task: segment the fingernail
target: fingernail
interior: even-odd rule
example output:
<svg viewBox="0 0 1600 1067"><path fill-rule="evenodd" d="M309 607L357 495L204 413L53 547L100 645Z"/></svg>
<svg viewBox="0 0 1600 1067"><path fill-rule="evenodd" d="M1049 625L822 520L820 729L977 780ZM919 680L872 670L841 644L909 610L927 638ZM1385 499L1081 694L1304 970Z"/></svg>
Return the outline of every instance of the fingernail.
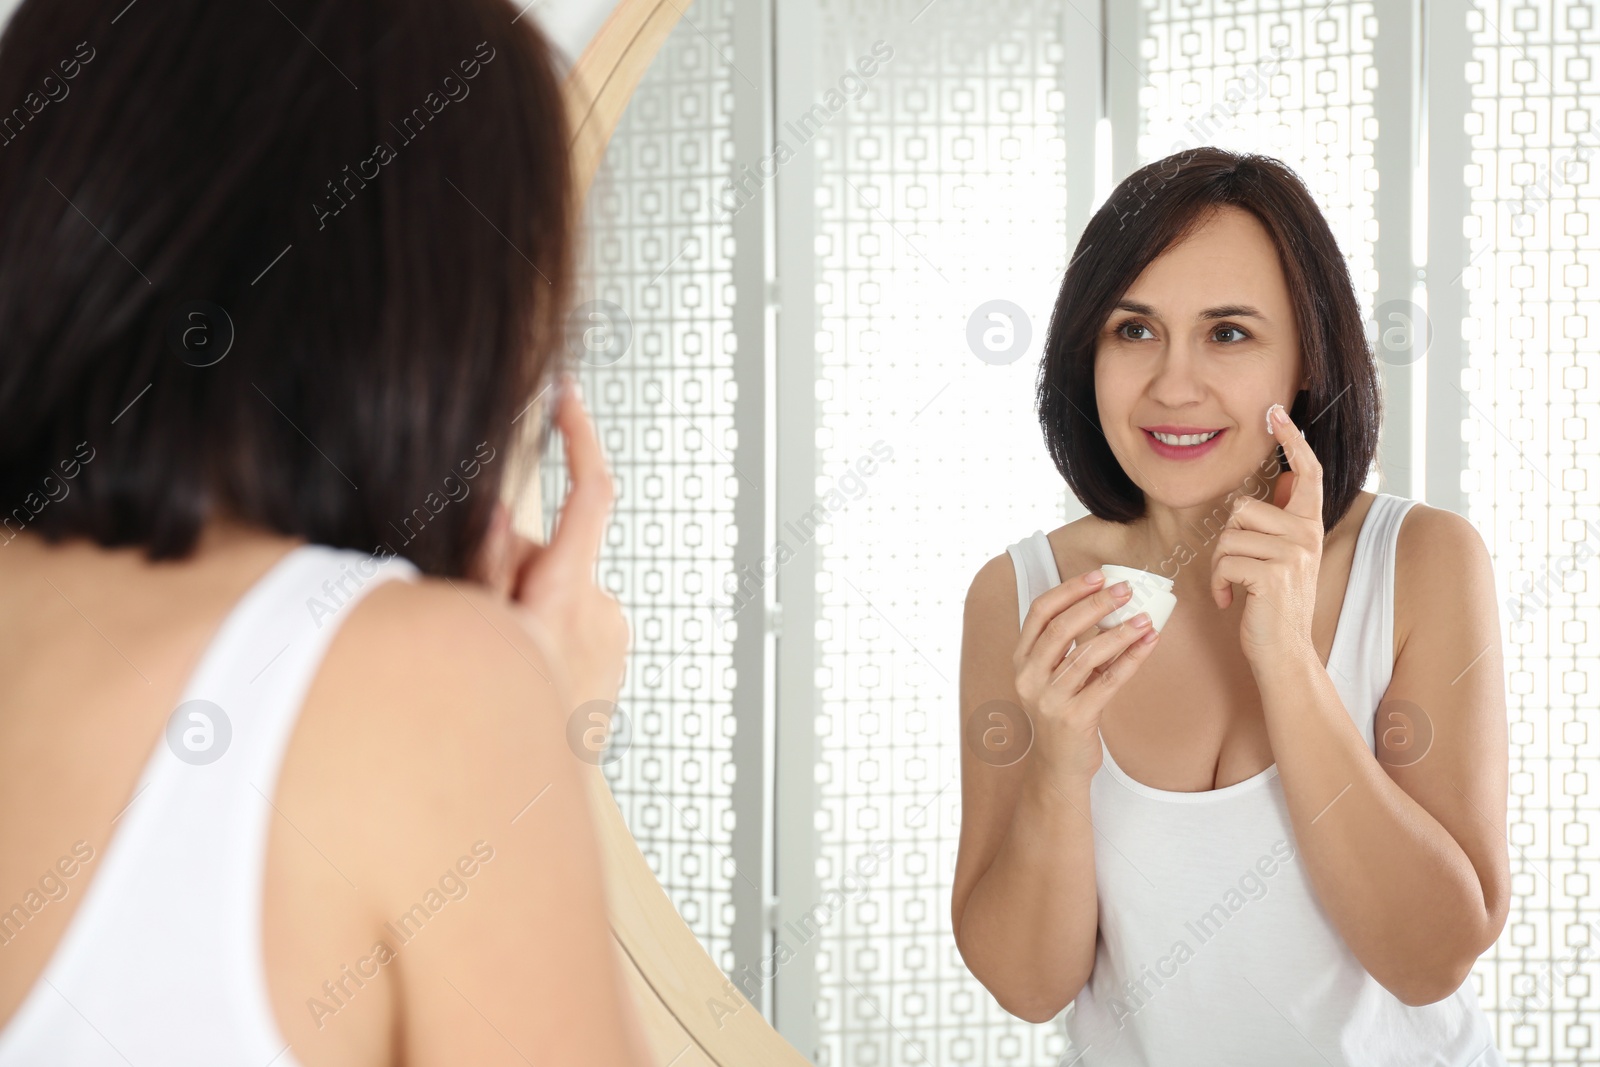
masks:
<svg viewBox="0 0 1600 1067"><path fill-rule="evenodd" d="M1113 596L1120 598L1131 594L1131 588L1130 583L1126 581L1122 581L1112 586L1110 590Z"/></svg>
<svg viewBox="0 0 1600 1067"><path fill-rule="evenodd" d="M1151 619L1148 613L1140 613L1131 620L1131 624L1134 629L1138 630L1147 628L1151 626Z"/></svg>
<svg viewBox="0 0 1600 1067"><path fill-rule="evenodd" d="M1101 584L1104 580L1104 574L1097 569L1084 574L1084 581L1091 586L1096 586Z"/></svg>
<svg viewBox="0 0 1600 1067"><path fill-rule="evenodd" d="M1159 631L1152 629L1138 640L1135 644L1146 644L1153 643L1159 636Z"/></svg>

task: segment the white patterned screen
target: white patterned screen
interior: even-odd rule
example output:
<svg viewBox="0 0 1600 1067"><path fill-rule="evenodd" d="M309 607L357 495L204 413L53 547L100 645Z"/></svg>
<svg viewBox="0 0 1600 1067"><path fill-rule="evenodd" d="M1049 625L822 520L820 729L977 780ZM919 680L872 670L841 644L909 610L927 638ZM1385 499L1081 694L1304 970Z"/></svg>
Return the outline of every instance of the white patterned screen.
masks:
<svg viewBox="0 0 1600 1067"><path fill-rule="evenodd" d="M1051 1064L1064 1048L1057 1028L1029 1025L1006 1014L966 970L953 943L948 912L959 824L958 669L963 601L974 572L1016 540L1078 514L1044 450L1031 395L1047 317L1067 256L1062 33L1072 15L1052 0L824 1L814 75L820 93L880 41L894 50L863 95L836 115L817 138L816 232L820 425L819 499L876 447L892 454L833 518L822 540L818 686L822 694L821 887L840 887L875 843L890 855L854 903L823 931L818 978L819 1065ZM1032 335L1027 344L1002 320L983 319L984 350L1020 348L1013 363L985 362L968 343L968 320L983 304L1001 300L1017 304Z"/></svg>
<svg viewBox="0 0 1600 1067"><path fill-rule="evenodd" d="M1469 450L1463 481L1471 516L1494 554L1502 602L1511 744L1509 832L1514 898L1505 936L1478 968L1503 1050L1512 1064L1600 1063L1600 939L1595 785L1600 784L1600 682L1596 677L1600 614L1595 557L1600 551L1600 450L1593 435L1600 429L1600 224L1600 179L1600 9L1567 0L1505 3L1489 0L1463 13L1473 37L1469 60L1471 164L1465 177L1472 196L1467 226L1471 261L1460 282L1468 290L1468 364L1460 383L1470 403L1461 429Z"/></svg>
<svg viewBox="0 0 1600 1067"><path fill-rule="evenodd" d="M734 471L728 451L732 425L731 226L713 206L728 169L733 69L728 65L734 0L698 0L671 34L638 88L612 140L588 204L588 274L570 330L579 376L615 481L616 502L600 560L599 581L622 603L632 631L632 650L618 704L630 721L631 735L618 728L602 765L628 825L681 915L724 969L731 970L732 886L732 727L730 643L715 623L710 605L732 567ZM541 472L547 531L566 490L564 458L557 435Z"/></svg>
<svg viewBox="0 0 1600 1067"><path fill-rule="evenodd" d="M1376 228L1373 208L1376 69L1373 60L1375 26L1372 0L1281 2L1270 0L1145 0L1145 82L1139 91L1143 124L1138 144L1141 164L1202 144L1275 156L1302 177L1330 224L1348 264L1365 312L1369 313L1377 282L1373 250Z"/></svg>

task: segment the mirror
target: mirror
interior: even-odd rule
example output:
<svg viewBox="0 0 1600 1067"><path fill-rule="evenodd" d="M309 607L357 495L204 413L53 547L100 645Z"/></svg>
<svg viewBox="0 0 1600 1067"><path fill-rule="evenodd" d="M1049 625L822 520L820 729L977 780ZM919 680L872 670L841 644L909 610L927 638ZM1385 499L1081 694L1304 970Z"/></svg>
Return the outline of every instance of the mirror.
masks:
<svg viewBox="0 0 1600 1067"><path fill-rule="evenodd" d="M1593 704L1581 681L1550 676L1550 663L1588 662L1579 597L1600 533L1579 515L1581 423L1593 258L1584 240L1596 202L1583 170L1597 133L1524 99L1526 83L1590 105L1593 84L1563 49L1592 45L1596 27L1545 1L1513 20L1388 0L1241 13L1177 2L1061 4L1041 0L665 1L621 6L652 59L611 42L616 83L584 73L612 132L579 158L592 175L587 286L570 337L620 492L601 576L630 612L635 648L620 704L628 723L598 767L633 843L607 843L642 888L647 869L673 908L654 931L690 932L709 963L696 1010L713 1019L719 978L795 1047L818 1064L1072 1063L1060 1020L1033 1025L1007 1014L966 969L949 932L950 888L961 813L957 689L963 599L976 569L1011 543L1085 515L1042 447L1032 392L1054 299L1086 221L1125 175L1170 153L1205 144L1279 156L1305 179L1341 246L1381 368L1387 410L1377 466L1367 486L1470 516L1496 560L1508 663L1528 692L1513 695L1511 745L1533 808L1513 849L1515 952L1483 957L1470 978L1501 1036L1520 1026L1541 1049L1575 1051L1553 978L1586 936L1579 891L1545 903L1557 869L1589 878L1571 851L1594 804L1550 724L1553 705L1572 741ZM563 486L553 460L525 526L547 525ZM680 936L662 966L694 952Z"/></svg>

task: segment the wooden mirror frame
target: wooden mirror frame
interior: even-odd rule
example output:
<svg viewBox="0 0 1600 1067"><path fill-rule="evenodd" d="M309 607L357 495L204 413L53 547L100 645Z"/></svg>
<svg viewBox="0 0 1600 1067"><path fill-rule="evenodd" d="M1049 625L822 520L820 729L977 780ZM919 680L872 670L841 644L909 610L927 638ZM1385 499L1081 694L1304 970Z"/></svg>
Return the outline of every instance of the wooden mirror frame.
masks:
<svg viewBox="0 0 1600 1067"><path fill-rule="evenodd" d="M783 1039L718 967L683 920L649 866L627 826L599 766L587 770L590 800L604 863L610 925L643 1030L659 1067L810 1067L810 1061ZM570 128L576 211L580 211L623 112L648 67L683 14L677 0L621 0L569 73L565 87ZM528 495L517 510L524 522L537 528L543 517L536 466Z"/></svg>

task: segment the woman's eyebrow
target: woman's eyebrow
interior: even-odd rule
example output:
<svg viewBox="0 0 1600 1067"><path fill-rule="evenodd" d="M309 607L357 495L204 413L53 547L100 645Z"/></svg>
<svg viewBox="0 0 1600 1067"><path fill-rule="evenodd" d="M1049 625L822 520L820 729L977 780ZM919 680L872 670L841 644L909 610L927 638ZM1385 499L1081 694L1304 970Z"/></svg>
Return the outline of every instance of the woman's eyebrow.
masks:
<svg viewBox="0 0 1600 1067"><path fill-rule="evenodd" d="M1257 309L1247 305L1234 304L1218 306L1202 310L1197 317L1204 319L1213 319L1243 317L1252 317L1265 320L1266 316ZM1132 300L1122 300L1117 303L1114 309L1152 317L1160 317L1152 306Z"/></svg>

